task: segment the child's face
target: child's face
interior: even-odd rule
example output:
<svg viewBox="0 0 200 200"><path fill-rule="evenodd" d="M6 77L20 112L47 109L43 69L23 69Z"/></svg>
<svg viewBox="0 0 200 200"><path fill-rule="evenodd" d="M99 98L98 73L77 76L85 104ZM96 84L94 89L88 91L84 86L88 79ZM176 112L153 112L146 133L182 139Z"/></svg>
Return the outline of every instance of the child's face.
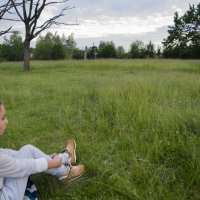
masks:
<svg viewBox="0 0 200 200"><path fill-rule="evenodd" d="M5 132L7 124L8 124L8 119L7 121L5 108L2 104L0 107L0 135L3 135L4 131Z"/></svg>

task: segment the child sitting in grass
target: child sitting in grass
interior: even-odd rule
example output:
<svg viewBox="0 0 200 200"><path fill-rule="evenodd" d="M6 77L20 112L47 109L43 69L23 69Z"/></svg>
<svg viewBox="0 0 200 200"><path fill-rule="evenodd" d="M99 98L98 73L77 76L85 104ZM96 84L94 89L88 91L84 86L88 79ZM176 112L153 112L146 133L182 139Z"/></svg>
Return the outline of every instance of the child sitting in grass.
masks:
<svg viewBox="0 0 200 200"><path fill-rule="evenodd" d="M64 183L67 183L81 176L84 172L84 165L71 166L76 163L76 142L72 139L67 140L67 146L65 150L61 153L57 154L53 154L52 156L47 155L35 147L31 145L26 145L22 147L19 151L15 151L10 149L4 149L0 148L0 200L23 200L26 187L29 175L34 174L41 172L45 172L54 176ZM0 100L0 135L3 135L6 129L8 122L4 105Z"/></svg>

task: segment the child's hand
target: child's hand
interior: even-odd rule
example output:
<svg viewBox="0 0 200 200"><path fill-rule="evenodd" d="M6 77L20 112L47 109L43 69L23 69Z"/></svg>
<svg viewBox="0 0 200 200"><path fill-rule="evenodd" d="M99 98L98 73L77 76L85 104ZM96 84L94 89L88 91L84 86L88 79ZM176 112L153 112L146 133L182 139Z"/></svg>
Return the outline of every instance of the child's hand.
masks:
<svg viewBox="0 0 200 200"><path fill-rule="evenodd" d="M57 166L58 167L60 167L62 165L62 161L61 158L59 158L57 154L55 155L54 156L52 159L55 163Z"/></svg>
<svg viewBox="0 0 200 200"><path fill-rule="evenodd" d="M53 168L57 168L61 166L62 165L62 161L58 156L57 154L53 156L55 157L52 158L52 160L48 160L48 169Z"/></svg>

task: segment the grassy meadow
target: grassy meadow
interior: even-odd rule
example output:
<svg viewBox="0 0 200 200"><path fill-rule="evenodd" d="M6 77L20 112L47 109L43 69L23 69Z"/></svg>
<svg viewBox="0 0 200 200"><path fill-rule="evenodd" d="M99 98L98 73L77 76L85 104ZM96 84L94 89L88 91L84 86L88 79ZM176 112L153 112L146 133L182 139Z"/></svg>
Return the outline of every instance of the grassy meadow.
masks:
<svg viewBox="0 0 200 200"><path fill-rule="evenodd" d="M26 144L32 144L49 154L61 151L65 146L67 138L72 137L77 141L77 162L85 164L86 172L82 178L65 186L61 185L55 178L45 174L33 175L33 179L39 191L41 200L118 200L122 199L137 200L200 200L200 60L99 60L94 61L35 61L31 63L31 71L27 73L22 72L22 63L0 63L0 98L5 102L9 124L6 134L0 140L0 147L17 149Z"/></svg>

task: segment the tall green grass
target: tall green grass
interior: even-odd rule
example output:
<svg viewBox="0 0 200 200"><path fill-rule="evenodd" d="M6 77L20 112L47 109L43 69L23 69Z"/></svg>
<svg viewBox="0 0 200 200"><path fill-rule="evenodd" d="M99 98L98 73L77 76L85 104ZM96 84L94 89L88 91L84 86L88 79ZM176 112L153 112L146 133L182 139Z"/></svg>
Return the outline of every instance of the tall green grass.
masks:
<svg viewBox="0 0 200 200"><path fill-rule="evenodd" d="M84 163L87 171L81 179L66 186L60 185L55 178L42 174L33 176L34 181L38 188L42 200L53 199L71 199L75 200L90 199L100 200L109 199L134 199L159 200L164 199L195 200L200 199L200 74L200 60L183 61L179 60L100 60L98 61L80 61L32 62L31 71L27 73L22 72L22 63L0 63L0 98L5 102L9 122L9 126L6 134L0 139L0 146L17 149L28 143L33 144L49 154L61 151L65 146L67 138L72 137L76 140L78 163Z"/></svg>

